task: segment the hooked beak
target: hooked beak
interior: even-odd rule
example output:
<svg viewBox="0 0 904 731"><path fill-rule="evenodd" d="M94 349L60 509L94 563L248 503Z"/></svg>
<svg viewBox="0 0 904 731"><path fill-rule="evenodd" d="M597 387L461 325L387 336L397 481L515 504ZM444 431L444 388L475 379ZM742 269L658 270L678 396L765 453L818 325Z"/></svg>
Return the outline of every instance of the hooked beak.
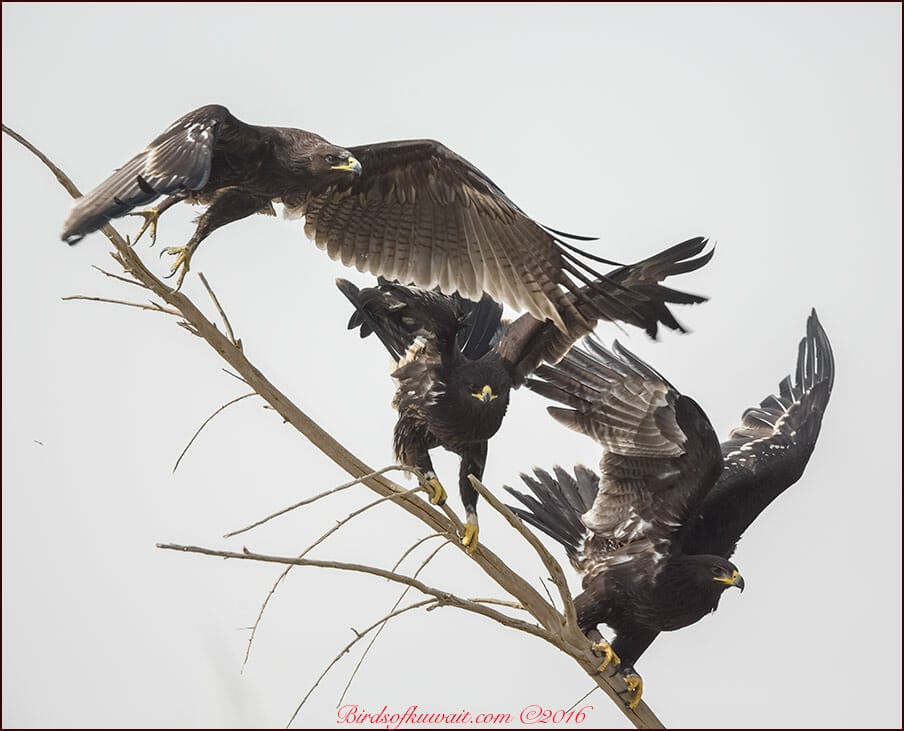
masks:
<svg viewBox="0 0 904 731"><path fill-rule="evenodd" d="M349 156L347 162L339 165L331 166L332 170L347 171L359 175L362 173L362 166L353 156Z"/></svg>
<svg viewBox="0 0 904 731"><path fill-rule="evenodd" d="M484 403L488 403L493 400L497 398L497 395L493 394L492 388L488 385L484 385L480 392L470 394L475 398L483 402Z"/></svg>
<svg viewBox="0 0 904 731"><path fill-rule="evenodd" d="M734 570L731 577L715 577L714 580L726 584L731 587L732 586L739 588L742 594L745 586L744 580L737 570Z"/></svg>

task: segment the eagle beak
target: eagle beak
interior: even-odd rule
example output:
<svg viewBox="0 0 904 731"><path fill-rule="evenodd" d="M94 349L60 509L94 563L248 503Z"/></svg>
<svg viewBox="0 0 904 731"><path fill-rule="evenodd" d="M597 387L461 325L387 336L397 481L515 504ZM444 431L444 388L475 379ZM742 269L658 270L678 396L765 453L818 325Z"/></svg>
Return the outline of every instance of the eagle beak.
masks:
<svg viewBox="0 0 904 731"><path fill-rule="evenodd" d="M730 578L728 577L715 577L714 580L731 586L738 587L742 594L745 586L744 580L737 570L734 570Z"/></svg>
<svg viewBox="0 0 904 731"><path fill-rule="evenodd" d="M471 394L475 398L483 402L484 403L488 403L493 400L497 398L497 395L493 394L492 388L488 385L484 385L480 392Z"/></svg>
<svg viewBox="0 0 904 731"><path fill-rule="evenodd" d="M330 169L342 171L349 171L359 176L362 172L362 167L359 161L358 161L353 157L349 155L347 162L340 165L332 166Z"/></svg>

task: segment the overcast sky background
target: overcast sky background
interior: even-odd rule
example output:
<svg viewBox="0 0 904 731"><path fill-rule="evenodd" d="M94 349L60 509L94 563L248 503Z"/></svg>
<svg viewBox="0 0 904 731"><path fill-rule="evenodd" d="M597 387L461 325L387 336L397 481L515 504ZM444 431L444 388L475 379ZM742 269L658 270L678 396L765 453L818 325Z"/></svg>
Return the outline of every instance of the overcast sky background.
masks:
<svg viewBox="0 0 904 731"><path fill-rule="evenodd" d="M597 331L606 343L616 336L702 405L723 436L793 368L809 309L815 306L835 350L837 377L819 443L805 475L753 525L735 556L748 590L724 595L720 610L691 628L661 636L639 662L649 704L671 726L901 727L901 5L435 6L3 4L3 120L41 148L87 191L181 115L205 103L221 103L246 122L313 129L339 145L424 137L439 139L477 165L529 214L552 227L601 237L593 250L618 260L637 260L696 234L717 240L716 256L705 269L669 283L711 297L709 304L675 311L693 334L665 333L658 342L608 326ZM247 633L279 567L162 552L154 542L171 541L294 555L373 494L363 488L293 513L237 540L220 535L348 478L257 399L246 399L211 422L173 475L172 465L197 427L216 407L245 392L213 351L166 316L104 304L61 301L71 293L142 300L142 292L101 276L91 266L116 269L100 233L71 248L58 240L69 197L34 157L3 136L3 726L281 726L325 665L359 629L388 612L401 590L378 579L296 569L269 605L245 674L239 674ZM335 277L372 281L330 260L305 238L300 223L258 216L217 231L199 250L183 290L213 316L197 272L211 281L250 359L301 407L372 466L389 464L394 413L388 358L378 343L346 332L349 306L333 284ZM566 709L593 685L568 657L535 640L450 608L400 617L383 633L346 698L366 709L518 713L526 705ZM598 462L599 447L547 418L543 399L522 389L491 446L485 483L498 492L531 466ZM386 505L328 540L316 556L391 565L426 528ZM499 593L459 551L448 545L422 575L429 582L475 597ZM529 549L482 503L480 538L538 586L545 573ZM360 648L326 676L296 725L329 725ZM163 217L156 250L141 241L138 254L159 274L168 270L158 247L185 243L195 211L183 205ZM599 692L585 726L625 726L621 713ZM457 459L441 455L435 460L458 512ZM412 572L434 541L405 563ZM125 219L119 230L134 234L139 219Z"/></svg>

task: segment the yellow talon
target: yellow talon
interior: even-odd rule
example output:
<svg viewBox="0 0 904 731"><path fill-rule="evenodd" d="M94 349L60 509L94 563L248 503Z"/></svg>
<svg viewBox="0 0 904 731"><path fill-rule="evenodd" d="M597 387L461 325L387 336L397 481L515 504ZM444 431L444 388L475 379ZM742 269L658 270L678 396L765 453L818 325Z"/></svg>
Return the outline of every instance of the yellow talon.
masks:
<svg viewBox="0 0 904 731"><path fill-rule="evenodd" d="M187 272L189 271L192 252L188 247L167 247L160 253L164 253L177 257L171 268L171 272L169 277L179 272L175 289L179 290Z"/></svg>
<svg viewBox="0 0 904 731"><path fill-rule="evenodd" d="M624 677L627 689L630 695L630 699L627 706L631 709L635 709L641 700L643 692L643 682L640 676L632 672Z"/></svg>
<svg viewBox="0 0 904 731"><path fill-rule="evenodd" d="M154 246L156 242L157 230L157 223L160 215L157 209L153 208L146 211L131 212L127 215L138 216L144 218L144 222L130 245L136 244L146 230L150 229L151 242L150 246Z"/></svg>
<svg viewBox="0 0 904 731"><path fill-rule="evenodd" d="M447 494L444 488L437 478L434 477L428 480L426 484L431 491L431 497L430 502L434 505L442 505L446 502Z"/></svg>
<svg viewBox="0 0 904 731"><path fill-rule="evenodd" d="M603 640L601 642L593 644L591 649L595 652L602 654L604 658L603 663L598 667L598 671L602 672L611 664L614 666L620 665L621 661L619 657L614 651L609 643Z"/></svg>
<svg viewBox="0 0 904 731"><path fill-rule="evenodd" d="M473 554L477 547L478 543L478 538L479 528L477 524L471 523L465 523L464 530L464 534L461 541L462 545L466 547L466 551L469 555Z"/></svg>

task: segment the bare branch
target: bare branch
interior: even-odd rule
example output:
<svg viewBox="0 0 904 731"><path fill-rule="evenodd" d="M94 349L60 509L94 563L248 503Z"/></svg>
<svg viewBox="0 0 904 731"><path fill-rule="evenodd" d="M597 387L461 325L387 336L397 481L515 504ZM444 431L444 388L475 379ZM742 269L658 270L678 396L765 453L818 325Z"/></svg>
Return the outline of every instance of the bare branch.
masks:
<svg viewBox="0 0 904 731"><path fill-rule="evenodd" d="M92 265L93 268L105 276L112 278L125 283L138 286L144 288L144 284L134 279L128 277L124 277L107 271L95 265Z"/></svg>
<svg viewBox="0 0 904 731"><path fill-rule="evenodd" d="M439 533L434 533L420 539L407 549L393 566L391 570L394 571L399 567L406 557L422 544L428 540L438 537L443 537L443 535Z"/></svg>
<svg viewBox="0 0 904 731"><path fill-rule="evenodd" d="M193 553L224 558L274 563L295 566L306 566L369 574L388 579L401 584L410 586L427 595L440 599L444 603L490 618L499 623L546 640L555 646L568 652L571 648L556 635L539 626L515 619L490 608L486 605L473 602L448 592L425 584L417 579L373 566L343 562L289 557L255 553L246 549L242 552L225 551L196 546L157 543L159 549Z"/></svg>
<svg viewBox="0 0 904 731"><path fill-rule="evenodd" d="M202 283L208 292L223 321L227 336L230 342L239 349L242 350L241 342L235 338L231 325L219 301L203 273L198 272L198 275Z"/></svg>
<svg viewBox="0 0 904 731"><path fill-rule="evenodd" d="M287 727L291 725L310 696L333 666L358 642L376 627L382 628L391 619L411 610L428 605L438 605L439 600L432 598L419 601L400 609L393 608L391 612L378 620L361 632L355 631L356 637L344 647L333 659L322 672L315 682L307 692L298 705L287 723Z"/></svg>
<svg viewBox="0 0 904 731"><path fill-rule="evenodd" d="M81 295L71 295L60 298L64 301L80 300L87 301L92 301L115 304L179 316L181 316L181 312L165 307L153 302L146 304L106 298Z"/></svg>
<svg viewBox="0 0 904 731"><path fill-rule="evenodd" d="M391 465L369 473L358 478L298 502L269 515L243 528L224 534L223 538L230 538L248 531L286 513L298 508L312 503L323 498L361 483L371 478L393 471L413 471L401 465ZM400 492L404 491L399 487Z"/></svg>
<svg viewBox="0 0 904 731"><path fill-rule="evenodd" d="M469 475L469 479L476 490L494 509L502 515L511 526L520 533L536 552L549 572L562 600L566 623L573 628L577 628L577 617L567 580L560 565L533 532L526 528L520 518L477 479L473 475Z"/></svg>
<svg viewBox="0 0 904 731"><path fill-rule="evenodd" d="M172 471L175 473L182 459L206 425L220 413L230 406L244 399L258 395L254 391L233 399L221 406L210 415L200 426L196 431L180 454L175 463Z"/></svg>
<svg viewBox="0 0 904 731"><path fill-rule="evenodd" d="M191 547L165 546L171 549L186 550L249 560L257 560L296 565L307 565L370 573L425 591L444 605L451 605L486 616L504 625L544 639L568 654L589 674L636 727L661 728L661 723L643 702L634 710L626 709L617 694L626 690L620 676L602 678L596 669L599 659L590 651L590 641L528 582L509 568L485 543L470 557L496 584L517 600L539 622L539 626L511 618L484 604L463 599L394 572L352 564L264 556L249 553L233 554ZM241 349L204 316L187 296L170 288L150 272L127 242L110 224L101 229L116 250L112 255L128 274L184 318L177 323L194 335L204 339L286 422L291 424L315 446L348 473L382 496L403 493L404 489L381 474L373 475L374 470L332 437L285 396L247 359ZM401 508L436 532L448 535L461 529L461 523L447 505L439 512L415 494L397 502ZM4 125L3 132L20 142L44 163L74 198L80 194L78 189L60 169L25 139Z"/></svg>
<svg viewBox="0 0 904 731"><path fill-rule="evenodd" d="M371 639L352 671L339 699L337 706L341 705L353 681L370 650L382 632L386 625L385 620ZM412 577L416 579L421 572L439 552L443 548L450 543L446 540L428 555L415 572ZM391 611L395 610L399 605L407 594L411 587L406 587L401 594L393 606Z"/></svg>

